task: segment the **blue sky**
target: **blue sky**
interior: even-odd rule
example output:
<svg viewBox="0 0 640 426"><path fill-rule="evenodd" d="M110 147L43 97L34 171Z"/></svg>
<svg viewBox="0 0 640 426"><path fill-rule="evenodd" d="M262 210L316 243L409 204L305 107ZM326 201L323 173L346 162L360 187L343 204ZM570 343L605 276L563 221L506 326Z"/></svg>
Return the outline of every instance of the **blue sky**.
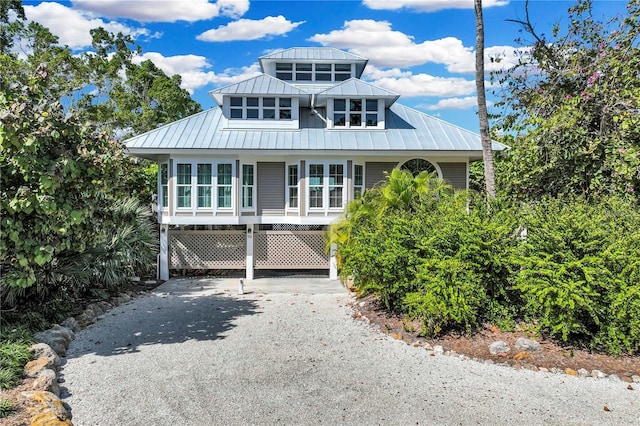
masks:
<svg viewBox="0 0 640 426"><path fill-rule="evenodd" d="M206 109L215 106L207 91L253 77L260 72L257 62L258 57L278 49L301 46L331 46L355 53L370 59L362 79L401 94L399 102L473 131L478 130L474 74L475 19L472 0L335 0L329 1L247 0L83 0L53 2L24 0L23 4L28 18L46 26L77 53L90 47L90 29L101 25L110 31L131 34L144 51L139 60L150 59L168 74L182 74L184 88ZM506 20L524 18L524 1L502 0L484 0L486 55L503 57L499 65L487 63L488 67L507 67L514 62L515 39L521 36L518 25ZM552 24L566 17L566 11L575 1L531 0L530 15L539 32L548 34ZM625 11L626 2L613 0L596 1L596 16L611 16Z"/></svg>

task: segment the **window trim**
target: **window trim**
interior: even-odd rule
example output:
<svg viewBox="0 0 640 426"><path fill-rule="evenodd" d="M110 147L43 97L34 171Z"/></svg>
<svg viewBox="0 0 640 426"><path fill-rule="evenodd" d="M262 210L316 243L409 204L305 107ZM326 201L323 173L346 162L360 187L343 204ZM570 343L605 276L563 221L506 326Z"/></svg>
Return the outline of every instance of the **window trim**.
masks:
<svg viewBox="0 0 640 426"><path fill-rule="evenodd" d="M175 192L175 207L176 211L190 211L194 209L194 194L193 190L194 184L194 178L193 180L194 171L193 162L183 161L185 162L176 162L175 167L175 186L174 184ZM189 165L189 184L183 184L179 183L179 177L178 170L181 165ZM180 206L179 199L180 187L189 188L190 192L188 200L189 200L189 206Z"/></svg>
<svg viewBox="0 0 640 426"><path fill-rule="evenodd" d="M299 211L301 202L300 197L300 182L301 178L300 173L300 165L298 161L294 163L286 163L285 182L286 183L285 204L286 210L293 211ZM290 167L296 167L296 185L291 185L289 180L290 176ZM295 189L297 192L296 196L297 206L290 206L291 196L291 189Z"/></svg>
<svg viewBox="0 0 640 426"><path fill-rule="evenodd" d="M169 210L169 186L170 182L169 163L168 161L163 161L158 166L158 176L160 193L158 199L161 210ZM165 169L166 175L166 183L164 180L163 168Z"/></svg>
<svg viewBox="0 0 640 426"><path fill-rule="evenodd" d="M381 117L380 110L380 98L369 98L365 97L361 98L353 97L337 97L331 99L331 122L332 128L339 129L375 129L380 128ZM372 100L377 101L377 108L375 112L367 109L367 102ZM376 125L367 125L367 116L376 114ZM351 115L360 115L360 125L351 125ZM361 106L359 111L352 111L351 108L353 101L359 101ZM336 118L337 114L344 115L344 125L337 125L336 122L337 122ZM336 110L336 101L344 101L345 105L344 109Z"/></svg>
<svg viewBox="0 0 640 426"><path fill-rule="evenodd" d="M306 186L306 202L308 212L324 212L326 213L343 211L348 201L347 194L347 161L337 160L324 160L318 161L308 160L305 166ZM322 165L323 169L322 190L323 190L322 199L322 207L311 207L311 188L318 185L311 185L310 177L311 179L310 168L315 165ZM330 185L330 166L337 165L342 166L342 185ZM330 207L330 189L333 187L342 187L341 207Z"/></svg>
<svg viewBox="0 0 640 426"><path fill-rule="evenodd" d="M246 212L252 212L256 210L257 189L256 180L256 175L257 167L256 163L248 163L244 162L240 164L240 207L241 211ZM249 185L245 185L244 180L244 169L246 165L252 167L252 181ZM252 205L253 206L247 207L244 204L244 190L249 187L253 188L252 189L251 201Z"/></svg>
<svg viewBox="0 0 640 426"><path fill-rule="evenodd" d="M234 180L235 172L234 174L235 161L224 162L226 161L220 161L215 163L215 169L216 173L214 178L216 191L215 192L215 210L228 211L233 210L234 206ZM219 167L222 165L230 165L230 184L219 184L219 178L220 174ZM230 205L227 207L220 207L219 199L220 195L220 188L230 188Z"/></svg>
<svg viewBox="0 0 640 426"><path fill-rule="evenodd" d="M365 189L365 165L362 163L353 163L352 168L353 168L352 173L352 198L354 200L364 193ZM359 167L362 171L361 176L362 180L360 185L356 183L356 168ZM360 192L359 195L356 195L356 191L359 187Z"/></svg>

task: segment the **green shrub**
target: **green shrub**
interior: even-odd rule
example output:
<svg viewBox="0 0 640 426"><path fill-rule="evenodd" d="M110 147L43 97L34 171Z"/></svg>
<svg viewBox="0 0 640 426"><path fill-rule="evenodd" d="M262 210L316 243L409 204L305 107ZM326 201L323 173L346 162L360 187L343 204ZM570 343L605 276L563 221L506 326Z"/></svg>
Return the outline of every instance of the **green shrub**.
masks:
<svg viewBox="0 0 640 426"><path fill-rule="evenodd" d="M0 389L7 389L16 385L22 377L24 365L32 359L32 354L29 350L30 342L27 338L27 333L19 329L2 333L2 344L0 344Z"/></svg>
<svg viewBox="0 0 640 426"><path fill-rule="evenodd" d="M9 416L12 413L17 410L17 406L16 405L13 401L6 399L0 399L0 418L4 418Z"/></svg>

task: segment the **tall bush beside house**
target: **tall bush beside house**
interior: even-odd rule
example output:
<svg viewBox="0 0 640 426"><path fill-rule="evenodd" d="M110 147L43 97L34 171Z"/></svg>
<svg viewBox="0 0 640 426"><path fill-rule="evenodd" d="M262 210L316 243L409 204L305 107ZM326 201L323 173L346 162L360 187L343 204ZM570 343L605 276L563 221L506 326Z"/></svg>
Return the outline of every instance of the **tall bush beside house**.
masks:
<svg viewBox="0 0 640 426"><path fill-rule="evenodd" d="M64 112L61 104L47 97L49 71L41 65L26 84L17 83L4 87L0 97L0 163L4 166L0 179L0 202L3 212L1 224L2 231L0 241L1 297L4 307L16 303L18 297L32 297L41 300L63 288L68 291L90 273L86 269L72 267L76 257L108 245L115 231L124 232L129 224L118 211L115 201L128 193L128 188L123 187L129 164L121 144ZM135 250L142 250L144 246L138 245Z"/></svg>
<svg viewBox="0 0 640 426"><path fill-rule="evenodd" d="M525 210L521 218L528 230L526 239L521 241L513 259L519 270L513 277L514 287L520 293L529 318L537 321L553 335L565 341L582 342L593 347L601 347L611 353L634 352L640 348L640 334L634 326L640 322L640 253L639 238L640 215L632 203L613 198L589 202L581 198L573 199L544 199Z"/></svg>

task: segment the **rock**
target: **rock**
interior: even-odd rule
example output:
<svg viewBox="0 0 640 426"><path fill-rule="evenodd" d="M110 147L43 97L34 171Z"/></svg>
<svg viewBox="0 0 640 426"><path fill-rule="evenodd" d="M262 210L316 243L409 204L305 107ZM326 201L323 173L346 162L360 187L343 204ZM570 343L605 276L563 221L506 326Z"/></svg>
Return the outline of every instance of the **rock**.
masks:
<svg viewBox="0 0 640 426"><path fill-rule="evenodd" d="M155 285L157 284L157 280L146 280L144 283L144 284L149 285Z"/></svg>
<svg viewBox="0 0 640 426"><path fill-rule="evenodd" d="M580 377L589 377L590 375L588 371L589 370L583 369L585 368L580 368L578 371L579 378Z"/></svg>
<svg viewBox="0 0 640 426"><path fill-rule="evenodd" d="M25 365L24 369L24 373L26 377L32 378L37 377L40 373L42 371L53 366L51 362L48 358L42 357L37 358L37 359L30 361Z"/></svg>
<svg viewBox="0 0 640 426"><path fill-rule="evenodd" d="M565 372L561 369L555 367L550 369L550 372L554 374L560 374Z"/></svg>
<svg viewBox="0 0 640 426"><path fill-rule="evenodd" d="M43 391L36 391L32 392L23 392L22 395L36 402L36 406L30 410L32 414L30 425L33 426L52 426L65 425L72 426L69 416L60 398L51 392Z"/></svg>
<svg viewBox="0 0 640 426"><path fill-rule="evenodd" d="M44 343L48 345L60 356L65 356L68 348L72 339L75 339L75 334L70 330L60 325L55 324L52 328L35 334L33 339L38 343Z"/></svg>
<svg viewBox="0 0 640 426"><path fill-rule="evenodd" d="M59 385L57 381L57 376L54 370L48 369L43 369L37 376L33 382L32 386L34 390L51 392L57 396L61 395L60 394L60 389Z"/></svg>
<svg viewBox="0 0 640 426"><path fill-rule="evenodd" d="M398 340L402 340L403 337L401 333L391 333L391 337Z"/></svg>
<svg viewBox="0 0 640 426"><path fill-rule="evenodd" d="M620 376L620 379L624 382L628 383L632 383L633 381L631 377L625 376Z"/></svg>
<svg viewBox="0 0 640 426"><path fill-rule="evenodd" d="M86 309L83 313L82 313L78 316L76 318L81 327L85 327L89 325L94 323L96 321L96 317L95 313L91 310Z"/></svg>
<svg viewBox="0 0 640 426"><path fill-rule="evenodd" d="M484 363L488 365L493 365L494 363L494 361L489 359L487 360L485 360Z"/></svg>
<svg viewBox="0 0 640 426"><path fill-rule="evenodd" d="M606 374L599 370L592 370L591 373L591 377L596 378L605 378L606 376Z"/></svg>
<svg viewBox="0 0 640 426"><path fill-rule="evenodd" d="M434 354L438 354L440 355L444 354L444 348L440 345L435 345L433 348L433 350Z"/></svg>
<svg viewBox="0 0 640 426"><path fill-rule="evenodd" d="M425 349L429 351L432 351L433 350L433 346L430 343L426 342L421 346Z"/></svg>
<svg viewBox="0 0 640 426"><path fill-rule="evenodd" d="M72 317L70 317L61 323L61 325L73 331L74 333L80 331L81 328L80 325L76 319Z"/></svg>
<svg viewBox="0 0 640 426"><path fill-rule="evenodd" d="M620 382L621 380L621 379L618 375L614 374L611 374L607 377L611 380L615 382Z"/></svg>
<svg viewBox="0 0 640 426"><path fill-rule="evenodd" d="M510 351L510 347L503 341L495 341L489 345L489 351L492 355L496 355L500 353L505 353Z"/></svg>
<svg viewBox="0 0 640 426"><path fill-rule="evenodd" d="M633 382L636 383L640 383L640 375L633 375L632 378Z"/></svg>
<svg viewBox="0 0 640 426"><path fill-rule="evenodd" d="M450 356L456 356L457 354L457 352L453 350L450 350L445 352L445 355Z"/></svg>
<svg viewBox="0 0 640 426"><path fill-rule="evenodd" d="M51 329L57 331L67 339L69 343L73 340L75 339L75 333L70 329L60 325L56 324L54 324Z"/></svg>
<svg viewBox="0 0 640 426"><path fill-rule="evenodd" d="M545 367L539 367L539 371L544 372L549 372L549 369Z"/></svg>
<svg viewBox="0 0 640 426"><path fill-rule="evenodd" d="M61 361L58 355L48 344L44 343L39 343L31 346L30 351L34 353L35 357L38 358L42 357L47 359L49 361L49 365L47 367L53 368L57 368L61 365Z"/></svg>
<svg viewBox="0 0 640 426"><path fill-rule="evenodd" d="M516 340L514 347L518 350L523 351L532 352L534 353L543 351L539 342L521 337Z"/></svg>
<svg viewBox="0 0 640 426"><path fill-rule="evenodd" d="M570 368L566 368L565 371L566 374L572 376L578 377L579 373L577 371Z"/></svg>

